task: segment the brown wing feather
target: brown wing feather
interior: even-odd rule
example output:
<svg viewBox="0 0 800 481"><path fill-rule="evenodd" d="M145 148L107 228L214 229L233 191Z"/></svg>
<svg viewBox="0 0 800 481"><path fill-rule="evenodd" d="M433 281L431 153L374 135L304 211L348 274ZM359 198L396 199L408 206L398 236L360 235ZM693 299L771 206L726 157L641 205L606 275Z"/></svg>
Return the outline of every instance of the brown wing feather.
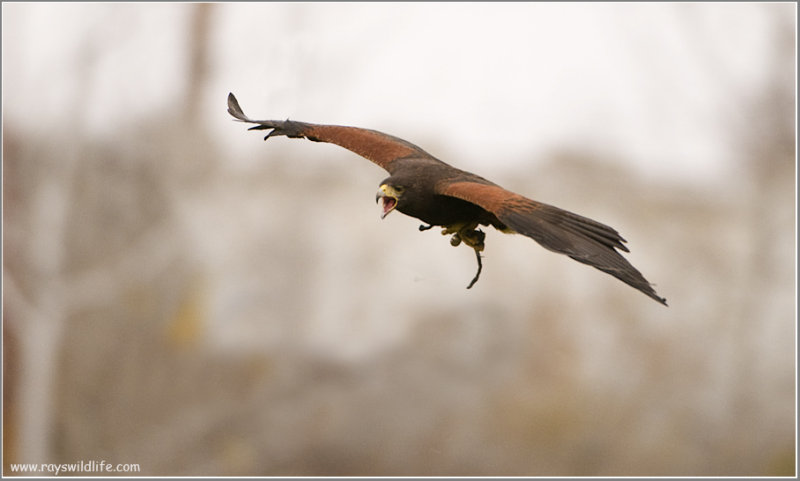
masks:
<svg viewBox="0 0 800 481"><path fill-rule="evenodd" d="M549 205L534 201L490 183L485 183L481 180L474 182L443 182L436 190L441 194L451 196L476 204L495 215L501 222L514 231L532 238L547 249L567 255L573 259L596 268L617 278L665 305L667 300L657 295L649 282L616 249L629 252L623 243L626 242L615 229L590 219Z"/></svg>
<svg viewBox="0 0 800 481"><path fill-rule="evenodd" d="M248 130L271 130L264 139L274 136L284 135L291 138L306 138L313 141L331 143L341 146L373 162L391 173L398 167L397 161L407 158L423 158L436 159L420 148L404 140L373 130L343 126L314 124L287 120L283 121L267 120L252 120L244 114L235 97L231 92L228 97L228 113L240 121L256 124Z"/></svg>

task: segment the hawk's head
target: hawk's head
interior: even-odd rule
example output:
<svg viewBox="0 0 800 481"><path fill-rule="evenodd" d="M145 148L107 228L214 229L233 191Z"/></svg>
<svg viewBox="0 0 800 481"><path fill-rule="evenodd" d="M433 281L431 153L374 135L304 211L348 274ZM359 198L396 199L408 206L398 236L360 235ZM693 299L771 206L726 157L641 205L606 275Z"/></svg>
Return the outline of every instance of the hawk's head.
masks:
<svg viewBox="0 0 800 481"><path fill-rule="evenodd" d="M384 218L397 207L397 205L404 192L404 187L397 185L392 185L388 183L382 183L376 195L376 203L381 200L383 201L381 218Z"/></svg>

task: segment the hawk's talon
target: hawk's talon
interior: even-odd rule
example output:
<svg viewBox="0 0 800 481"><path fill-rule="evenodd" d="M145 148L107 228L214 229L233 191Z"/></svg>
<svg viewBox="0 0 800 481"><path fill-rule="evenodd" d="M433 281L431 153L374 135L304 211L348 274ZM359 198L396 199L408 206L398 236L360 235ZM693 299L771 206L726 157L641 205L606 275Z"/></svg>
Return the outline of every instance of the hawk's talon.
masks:
<svg viewBox="0 0 800 481"><path fill-rule="evenodd" d="M421 224L419 227L419 231L425 231L430 229L434 227L433 225L427 225Z"/></svg>
<svg viewBox="0 0 800 481"><path fill-rule="evenodd" d="M473 230L463 230L459 232L461 239L468 245L478 251L483 251L485 246L484 242L485 238L485 233L477 228Z"/></svg>

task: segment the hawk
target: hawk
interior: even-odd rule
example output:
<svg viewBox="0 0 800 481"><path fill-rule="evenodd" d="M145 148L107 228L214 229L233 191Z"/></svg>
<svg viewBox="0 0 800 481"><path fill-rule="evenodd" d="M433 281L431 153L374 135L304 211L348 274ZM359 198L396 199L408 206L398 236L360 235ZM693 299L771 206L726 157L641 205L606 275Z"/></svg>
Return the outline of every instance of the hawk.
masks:
<svg viewBox="0 0 800 481"><path fill-rule="evenodd" d="M615 229L593 220L547 204L535 201L505 189L482 177L454 167L438 159L412 143L378 131L354 127L317 124L287 120L253 120L244 114L232 92L228 97L228 112L237 120L255 125L248 130L269 130L263 140L279 136L336 144L369 160L386 170L391 175L380 183L375 202L382 202L382 219L395 210L425 222L418 229L424 231L436 226L442 227L442 235L451 235L450 243L454 246L464 244L475 250L478 266L477 273L466 288L471 288L479 278L482 268L481 252L485 249L485 234L479 226L489 226L506 233L518 233L531 238L548 250L565 255L613 276L666 306L666 300L658 295L645 277L624 258L619 251L629 252L625 241Z"/></svg>

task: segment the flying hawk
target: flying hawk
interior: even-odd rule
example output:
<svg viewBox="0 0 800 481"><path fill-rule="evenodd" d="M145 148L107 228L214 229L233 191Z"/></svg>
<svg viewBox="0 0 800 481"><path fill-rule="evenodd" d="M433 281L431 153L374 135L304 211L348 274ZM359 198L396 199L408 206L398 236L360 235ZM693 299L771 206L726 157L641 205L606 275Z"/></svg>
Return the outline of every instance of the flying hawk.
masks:
<svg viewBox="0 0 800 481"><path fill-rule="evenodd" d="M452 235L450 242L454 247L462 243L474 249L478 264L478 272L467 287L471 288L479 278L482 268L481 253L484 249L485 234L478 226L491 226L505 233L517 233L530 237L546 249L566 255L577 261L594 267L617 278L662 304L667 305L665 299L657 295L650 283L617 250L629 252L624 240L615 229L585 217L525 197L507 190L479 176L450 166L409 142L377 131L353 127L315 124L295 121L253 120L244 114L232 92L228 97L228 112L239 121L256 124L248 130L269 130L264 140L274 136L284 136L339 145L373 162L389 172L390 176L381 182L375 199L382 202L382 219L395 210L423 221L420 231L441 225L443 235Z"/></svg>

